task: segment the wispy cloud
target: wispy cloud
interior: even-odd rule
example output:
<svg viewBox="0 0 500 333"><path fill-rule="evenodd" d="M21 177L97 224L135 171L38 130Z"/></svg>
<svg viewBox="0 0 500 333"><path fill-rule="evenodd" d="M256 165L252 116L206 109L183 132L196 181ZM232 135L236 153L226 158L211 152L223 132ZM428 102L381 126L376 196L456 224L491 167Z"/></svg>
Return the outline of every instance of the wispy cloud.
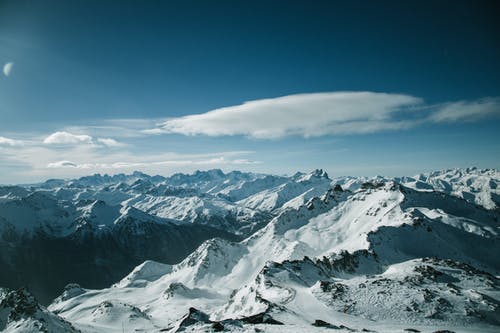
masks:
<svg viewBox="0 0 500 333"><path fill-rule="evenodd" d="M445 123L477 120L489 116L500 115L500 98L484 98L479 100L446 102L438 104L427 104L422 98L405 94L370 92L329 92L321 93L300 94L245 102L239 105L224 107L203 113L168 119L107 119L93 125L65 127L62 131L54 133L45 139L45 143L64 144L91 143L108 147L123 147L124 144L107 136L132 139L151 135L170 134L220 136L234 136L238 135L261 139L280 138L290 136L313 137L372 133L391 130L404 130L427 123Z"/></svg>
<svg viewBox="0 0 500 333"><path fill-rule="evenodd" d="M0 137L0 146L20 146L24 144L23 141L13 139L1 136Z"/></svg>
<svg viewBox="0 0 500 333"><path fill-rule="evenodd" d="M108 147L122 147L127 146L123 143L119 142L114 139L110 138L97 138L97 142L98 142Z"/></svg>
<svg viewBox="0 0 500 333"><path fill-rule="evenodd" d="M134 138L146 136L145 129L157 127L163 123L166 119L164 118L154 118L150 119L134 118L124 119L117 118L113 119L96 119L90 120L84 124L80 125L67 126L62 130L72 133L84 133L94 137L107 137L111 136L117 138Z"/></svg>
<svg viewBox="0 0 500 333"><path fill-rule="evenodd" d="M104 170L109 169L126 169L157 166L173 166L177 167L188 166L209 166L207 167L230 165L245 165L260 164L260 161L253 161L246 159L228 159L223 156L213 158L193 160L189 159L185 160L172 160L145 162L125 162L103 163L84 163L78 164L67 160L52 162L47 164L47 168L65 168L88 169Z"/></svg>
<svg viewBox="0 0 500 333"><path fill-rule="evenodd" d="M109 150L99 149L93 144L62 145L62 146L44 144L40 141L33 140L27 144L20 146L5 145L1 146L0 167L6 168L10 165L9 175L0 178L4 182L9 182L13 179L26 179L37 180L49 177L75 177L97 172L104 173L131 172L137 170L157 174L166 174L181 171L193 171L197 169L235 167L240 168L262 163L258 161L245 158L255 153L251 151L227 151L200 153L183 153L153 150L143 151L134 150L131 146Z"/></svg>
<svg viewBox="0 0 500 333"><path fill-rule="evenodd" d="M334 92L330 93L304 94L252 101L214 110L201 114L168 119L113 119L93 122L85 126L61 127L54 133L25 133L9 132L0 137L0 181L5 182L14 179L40 179L48 177L71 177L96 172L130 172L136 170L152 173L166 174L181 171L185 172L214 167L253 170L266 168L274 163L274 156L269 157L267 152L239 151L241 140L235 140L224 145L228 151L202 153L191 153L210 149L210 144L193 147L194 143L175 145L183 140L176 136L170 141L150 134L173 133L187 135L230 136L238 135L262 139L280 138L289 136L308 137L331 136L337 140L336 135L368 133L403 130L426 124L450 124L500 116L500 98L486 98L469 101L459 101L429 104L421 98L409 95L368 92ZM289 147L279 154L298 153L294 147ZM263 146L255 142L248 142L259 151ZM299 154L294 159L303 159L310 150ZM306 141L312 143L325 140L316 139ZM271 144L281 145L285 143L277 141ZM262 160L266 161L266 165L259 165Z"/></svg>
<svg viewBox="0 0 500 333"><path fill-rule="evenodd" d="M500 98L485 98L475 101L461 101L452 103L448 103L441 106L433 113L430 115L429 120L436 122L447 122L470 121L476 120L497 114L500 114Z"/></svg>
<svg viewBox="0 0 500 333"><path fill-rule="evenodd" d="M93 138L92 136L85 134L74 134L69 132L63 131L58 131L47 136L43 141L44 144L49 145L89 145L97 147L111 147L109 148L125 147L126 144L119 142L114 139L110 138Z"/></svg>
<svg viewBox="0 0 500 333"><path fill-rule="evenodd" d="M187 135L229 136L240 135L263 139L291 136L314 137L318 136L371 133L381 131L406 129L429 122L444 122L472 120L500 113L500 102L498 98L492 98L475 101L462 101L433 105L426 104L422 98L401 94L366 92L331 92L325 93L301 94L251 101L238 105L216 109L205 113L185 116L167 120L157 127L146 129L142 133L151 134L173 133Z"/></svg>

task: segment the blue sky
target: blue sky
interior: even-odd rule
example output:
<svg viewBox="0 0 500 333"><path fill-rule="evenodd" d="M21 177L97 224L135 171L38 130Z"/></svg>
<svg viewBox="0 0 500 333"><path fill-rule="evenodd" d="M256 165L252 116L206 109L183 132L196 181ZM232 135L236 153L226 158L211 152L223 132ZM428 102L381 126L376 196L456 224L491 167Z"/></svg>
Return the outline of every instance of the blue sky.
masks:
<svg viewBox="0 0 500 333"><path fill-rule="evenodd" d="M93 1L20 1L0 1L0 62L3 68L0 78L0 183L32 182L51 177L71 177L98 172L114 173L138 170L165 175L209 168L235 169L283 174L323 167L332 175L407 175L435 169L472 166L500 168L500 143L498 131L500 123L500 27L497 19L499 12L493 1L419 1L414 3L397 1L241 1L145 1L137 2Z"/></svg>

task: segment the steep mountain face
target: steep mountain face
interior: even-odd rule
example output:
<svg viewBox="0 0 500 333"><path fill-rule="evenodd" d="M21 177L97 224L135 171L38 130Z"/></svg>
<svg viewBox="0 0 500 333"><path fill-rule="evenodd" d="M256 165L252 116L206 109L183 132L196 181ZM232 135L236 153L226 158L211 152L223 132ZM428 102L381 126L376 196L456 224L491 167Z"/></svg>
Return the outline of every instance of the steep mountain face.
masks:
<svg viewBox="0 0 500 333"><path fill-rule="evenodd" d="M468 169L453 169L422 174L412 177L403 178L403 182L408 186L420 190L434 190L454 195L482 206L488 209L499 209L500 205L500 174L498 170L488 169L466 168Z"/></svg>
<svg viewBox="0 0 500 333"><path fill-rule="evenodd" d="M52 179L44 183L26 188L15 186L0 187L0 219L13 226L21 233L31 233L36 230L58 237L72 234L84 224L91 224L95 227L105 227L102 221L112 222L118 217L120 207L133 207L152 216L178 224L197 224L210 226L240 235L247 236L265 225L284 208L293 207L303 204L306 200L327 190L332 183L327 174L321 170L316 170L309 174L300 174L290 177L260 175L235 171L225 174L221 170L197 171L193 175L176 174L168 178L157 176L152 177L139 172L128 175L121 174L112 176L98 174L68 181Z"/></svg>
<svg viewBox="0 0 500 333"><path fill-rule="evenodd" d="M320 170L316 170L309 174L305 174L299 173L291 177L290 180L279 185L258 192L240 200L239 203L245 206L260 210L275 211L279 212L284 209L291 208L296 208L302 205L308 200L313 197L321 194L331 187L331 181L325 171Z"/></svg>
<svg viewBox="0 0 500 333"><path fill-rule="evenodd" d="M60 202L43 192L35 192L23 198L0 203L0 236L0 285L12 288L28 286L42 303L46 304L59 294L67 283L76 282L88 287L97 288L107 287L126 274L137 265L148 259L169 263L176 263L183 259L205 240L215 237L220 237L235 240L237 236L209 226L180 225L151 215L129 206L110 206L102 201L79 201L75 205L69 202Z"/></svg>
<svg viewBox="0 0 500 333"><path fill-rule="evenodd" d="M151 176L138 172L128 175L94 175L71 180L51 179L41 184L28 187L14 186L0 187L0 263L3 267L0 273L0 285L12 288L28 286L42 303L46 304L59 294L63 287L70 282L76 282L88 288L101 288L109 286L145 260L155 260L165 263L174 264L182 260L204 241L216 237L232 240L251 234L264 226L278 213L278 209L286 200L262 208L247 206L238 202L253 195L258 197L270 191L290 200L297 196L307 196L329 186L329 177L316 171L299 179L290 177L266 176L234 171L226 174L219 170L198 171L192 175L176 174L171 177ZM283 184L295 188L293 192L287 191ZM311 181L305 178L317 178L323 181Z"/></svg>
<svg viewBox="0 0 500 333"><path fill-rule="evenodd" d="M38 303L34 297L26 289L12 290L12 291L0 289L0 330L3 332L36 332L71 333L81 332L74 328L72 324L66 321L60 317L52 313Z"/></svg>
<svg viewBox="0 0 500 333"><path fill-rule="evenodd" d="M318 196L313 196L299 204L279 207L275 216L266 226L240 242L217 239L207 241L178 265L164 265L146 262L110 288L99 290L85 290L72 297L59 298L48 308L81 329L99 332L120 332L112 318L119 317L131 329L153 331L200 331L227 330L248 332L258 330L270 331L312 332L334 329L341 331L413 332L447 330L459 332L496 332L500 323L500 261L496 253L500 253L500 214L459 197L442 192L413 189L397 181L375 178L370 181L346 179L355 191L348 191L334 185ZM114 310L107 312L100 311L110 301ZM140 320L130 320L137 309L141 311ZM296 178L304 180L300 174Z"/></svg>
<svg viewBox="0 0 500 333"><path fill-rule="evenodd" d="M37 304L41 316L25 319L8 319L12 310L0 310L0 324L16 332L37 332L42 313L55 317L43 318L58 327L68 321L82 332L117 332L137 330L150 332L171 331L294 331L313 332L334 329L346 332L363 329L384 332L452 330L457 331L495 332L500 324L500 259L500 214L497 204L499 171L470 168L442 171L413 177L393 178L339 177L332 179L321 169L286 177L237 172L225 173L219 170L200 171L191 175L177 174L170 177L150 176L137 172L130 175L95 175L73 180L52 180L28 187L14 186L0 187L0 285L14 288L27 285L44 305L59 295L46 310Z"/></svg>

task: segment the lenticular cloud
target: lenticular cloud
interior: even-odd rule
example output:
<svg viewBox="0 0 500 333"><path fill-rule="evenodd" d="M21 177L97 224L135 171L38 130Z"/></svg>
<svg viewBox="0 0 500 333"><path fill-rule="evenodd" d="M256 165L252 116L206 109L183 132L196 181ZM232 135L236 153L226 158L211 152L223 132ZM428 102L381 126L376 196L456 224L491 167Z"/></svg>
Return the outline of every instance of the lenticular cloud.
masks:
<svg viewBox="0 0 500 333"><path fill-rule="evenodd" d="M431 105L425 103L422 98L403 94L368 92L329 92L320 93L299 94L267 99L249 101L239 105L220 108L204 113L169 119L156 128L142 131L147 134L173 133L187 135L229 136L240 135L256 138L269 139L291 136L314 137L318 136L371 133L388 130L398 130L410 128L426 123L437 123L474 120L488 116L500 114L500 98L485 98L473 101L457 101Z"/></svg>
<svg viewBox="0 0 500 333"><path fill-rule="evenodd" d="M333 134L360 133L371 132L379 130L405 127L403 123L391 120L393 114L423 103L422 99L408 95L367 92L332 92L324 93L301 94L246 102L240 105L221 108L206 113L171 119L162 124L161 130L168 133L176 133L188 135L202 134L211 136L234 135L244 135L257 138L273 138L291 135L297 135L306 137Z"/></svg>

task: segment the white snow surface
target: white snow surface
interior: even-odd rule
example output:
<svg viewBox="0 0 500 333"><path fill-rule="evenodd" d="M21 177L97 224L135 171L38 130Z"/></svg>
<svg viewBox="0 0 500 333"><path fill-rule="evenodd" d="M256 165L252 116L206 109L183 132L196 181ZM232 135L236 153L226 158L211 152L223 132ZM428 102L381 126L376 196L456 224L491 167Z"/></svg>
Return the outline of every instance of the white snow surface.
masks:
<svg viewBox="0 0 500 333"><path fill-rule="evenodd" d="M421 174L404 180L405 184L410 187L421 190L434 190L454 195L475 203L489 209L500 208L500 171L493 169L465 168L467 169L452 169Z"/></svg>
<svg viewBox="0 0 500 333"><path fill-rule="evenodd" d="M69 299L55 301L49 308L85 332L121 331L115 320L123 321L128 329L154 331L178 329L189 310L193 307L208 314L212 321L223 321L226 328L243 332L261 328L265 331L322 331L328 329L310 325L319 319L344 331L368 329L385 332L394 332L409 328L425 331L447 329L457 332L493 332L500 324L500 285L497 277L500 273L500 261L496 255L500 250L498 213L441 192L415 190L390 180L373 179L369 186L364 179L355 192L328 189L319 196L312 196L303 203L281 209L268 225L239 243L216 239L207 241L181 263L173 266L145 263L111 288L100 290L90 290ZM282 326L224 321L252 316L264 312L286 325ZM188 331L210 331L213 324L201 321L181 329ZM104 302L111 302L112 306L103 306ZM103 311L103 307L117 312Z"/></svg>
<svg viewBox="0 0 500 333"><path fill-rule="evenodd" d="M407 328L430 333L444 328L456 332L496 332L500 326L500 214L498 207L500 171L469 168L448 170L400 178L329 177L323 170L316 170L308 174L298 173L292 176L271 176L212 170L191 175L178 174L168 178L135 173L129 176L93 176L71 181L53 181L24 191L14 188L0 190L0 222L7 226L20 209L24 223L10 226L27 232L41 228L57 235L65 235L86 224L97 230L120 222L132 215L137 222L157 216L159 224L167 220L176 223L201 223L249 235L238 243L217 239L208 240L178 265L168 265L147 261L109 288L98 290L70 287L47 308L83 332L109 332L212 331L216 322L235 332L275 331L296 332L327 332L334 326L341 332L368 330L380 332L400 332ZM248 323L246 318L263 313L284 324ZM206 313L208 319L198 319L188 324L190 307Z"/></svg>

